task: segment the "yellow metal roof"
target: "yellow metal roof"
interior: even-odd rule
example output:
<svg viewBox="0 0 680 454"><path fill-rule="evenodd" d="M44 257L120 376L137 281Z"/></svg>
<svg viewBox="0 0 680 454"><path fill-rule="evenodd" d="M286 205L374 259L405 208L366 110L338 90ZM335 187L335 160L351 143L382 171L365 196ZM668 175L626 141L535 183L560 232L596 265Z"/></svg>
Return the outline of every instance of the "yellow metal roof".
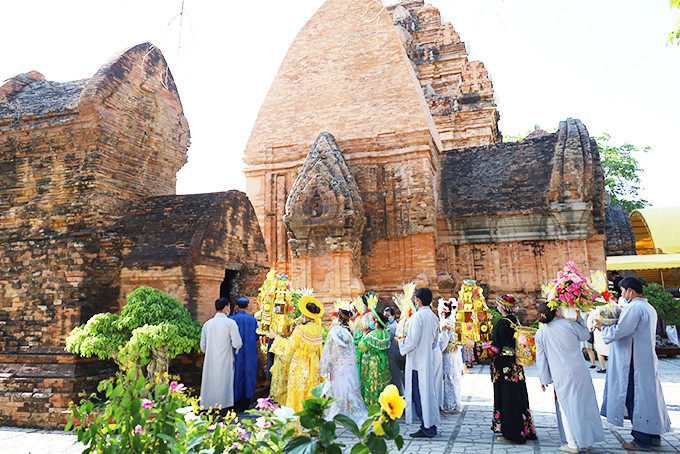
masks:
<svg viewBox="0 0 680 454"><path fill-rule="evenodd" d="M615 256L608 256L606 260L606 266L607 270L638 270L657 269L680 268L680 253L674 254L661 254L639 255Z"/></svg>
<svg viewBox="0 0 680 454"><path fill-rule="evenodd" d="M669 208L648 208L635 210L631 213L630 217L633 228L635 234L637 254L641 255L652 254L680 254L680 207L671 207Z"/></svg>

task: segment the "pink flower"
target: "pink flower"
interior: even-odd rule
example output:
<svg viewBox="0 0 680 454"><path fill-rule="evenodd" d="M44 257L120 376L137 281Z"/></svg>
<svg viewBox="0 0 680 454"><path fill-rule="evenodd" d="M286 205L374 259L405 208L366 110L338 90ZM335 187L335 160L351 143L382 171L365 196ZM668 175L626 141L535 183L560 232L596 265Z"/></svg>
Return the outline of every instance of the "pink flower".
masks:
<svg viewBox="0 0 680 454"><path fill-rule="evenodd" d="M173 392L177 392L182 393L187 389L186 386L181 383L179 383L176 381L172 381L170 384L170 391Z"/></svg>
<svg viewBox="0 0 680 454"><path fill-rule="evenodd" d="M246 438L247 432L242 427L238 427L234 430L234 434L243 440L247 439Z"/></svg>
<svg viewBox="0 0 680 454"><path fill-rule="evenodd" d="M569 303L569 305L573 307L575 305L575 301L574 300L570 300Z"/></svg>
<svg viewBox="0 0 680 454"><path fill-rule="evenodd" d="M142 435L146 433L145 429L143 426L139 425L137 425L133 431L133 434L137 434Z"/></svg>
<svg viewBox="0 0 680 454"><path fill-rule="evenodd" d="M147 398L143 398L145 399L142 399L142 408L145 409L149 409L154 407L155 406L154 402Z"/></svg>
<svg viewBox="0 0 680 454"><path fill-rule="evenodd" d="M272 410L272 411L278 408L279 408L271 399L267 398L258 398L256 406L256 409L261 410Z"/></svg>
<svg viewBox="0 0 680 454"><path fill-rule="evenodd" d="M579 295L580 297L581 293L578 289L573 291L574 295L578 297Z"/></svg>

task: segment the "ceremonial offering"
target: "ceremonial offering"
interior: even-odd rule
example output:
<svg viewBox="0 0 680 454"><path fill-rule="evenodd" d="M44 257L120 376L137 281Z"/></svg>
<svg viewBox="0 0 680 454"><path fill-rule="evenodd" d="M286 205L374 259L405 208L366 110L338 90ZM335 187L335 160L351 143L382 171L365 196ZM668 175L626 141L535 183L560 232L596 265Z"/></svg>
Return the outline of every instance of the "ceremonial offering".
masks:
<svg viewBox="0 0 680 454"><path fill-rule="evenodd" d="M515 352L516 358L516 363L522 366L528 367L534 365L536 358L535 335L538 329L522 326L516 326L514 336L516 340Z"/></svg>
<svg viewBox="0 0 680 454"><path fill-rule="evenodd" d="M275 269L271 269L259 290L257 302L260 309L255 315L258 320L258 334L268 334L272 332L285 337L291 334L293 328L293 324L295 307L289 281L287 275L278 275Z"/></svg>
<svg viewBox="0 0 680 454"><path fill-rule="evenodd" d="M619 316L620 316L622 309L614 300L604 306L599 307L598 319L602 322L603 325L609 326L617 324Z"/></svg>
<svg viewBox="0 0 680 454"><path fill-rule="evenodd" d="M415 307L412 300L415 290L415 282L411 282L403 285L403 292L401 295L393 296L393 300L399 309L400 311L400 318L396 329L395 336L398 338L405 338L408 331L409 319L415 312Z"/></svg>
<svg viewBox="0 0 680 454"><path fill-rule="evenodd" d="M476 342L485 342L489 341L491 333L491 319L488 307L484 298L482 288L478 286L474 280L465 280L459 292L458 305L458 310L456 315L455 328L456 333L455 338L458 343L463 344L470 339Z"/></svg>
<svg viewBox="0 0 680 454"><path fill-rule="evenodd" d="M563 270L558 273L557 278L553 280L548 284L542 286L543 294L547 301L547 306L554 310L557 309L562 317L575 320L578 315L577 310L586 312L593 308L597 298L601 296L599 292L593 288L580 271L574 265L574 260L569 260Z"/></svg>

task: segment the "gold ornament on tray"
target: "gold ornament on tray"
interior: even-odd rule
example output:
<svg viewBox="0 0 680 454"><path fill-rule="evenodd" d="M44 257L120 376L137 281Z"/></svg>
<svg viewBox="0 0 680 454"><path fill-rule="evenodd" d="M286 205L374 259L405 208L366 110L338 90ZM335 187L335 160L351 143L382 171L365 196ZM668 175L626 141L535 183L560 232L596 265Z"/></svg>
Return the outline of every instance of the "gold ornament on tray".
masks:
<svg viewBox="0 0 680 454"><path fill-rule="evenodd" d="M456 342L463 344L470 340L477 342L489 342L491 329L489 311L482 290L474 280L465 280L459 292L458 304L458 311L455 324Z"/></svg>
<svg viewBox="0 0 680 454"><path fill-rule="evenodd" d="M272 332L285 337L291 334L293 328L294 314L295 308L292 299L290 282L287 276L277 274L275 269L271 269L259 291L257 301L260 309L255 315L258 322L258 333L266 335Z"/></svg>

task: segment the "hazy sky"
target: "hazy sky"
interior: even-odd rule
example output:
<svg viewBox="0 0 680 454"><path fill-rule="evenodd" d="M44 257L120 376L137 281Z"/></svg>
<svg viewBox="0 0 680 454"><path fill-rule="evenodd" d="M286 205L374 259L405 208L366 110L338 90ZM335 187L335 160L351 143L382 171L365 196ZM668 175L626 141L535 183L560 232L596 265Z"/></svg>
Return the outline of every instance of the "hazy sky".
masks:
<svg viewBox="0 0 680 454"><path fill-rule="evenodd" d="M470 51L470 60L483 60L493 80L500 116L500 128L503 134L515 134L532 129L536 123L545 129L555 128L567 117L580 118L594 137L608 131L616 145L626 142L653 148L651 153L638 157L645 171L643 175L644 196L657 207L680 205L675 184L679 177L678 107L680 103L680 48L666 45L667 36L679 15L669 9L668 0L432 0L446 21L451 21ZM279 66L298 31L321 5L324 0L295 0L225 1L185 0L180 34L181 0L71 0L0 1L2 55L0 59L0 81L33 69L42 72L48 80L65 81L91 77L110 56L122 49L148 40L160 47L169 63L193 134L188 163L178 174L178 193L196 193L245 188L243 151L260 107Z"/></svg>

